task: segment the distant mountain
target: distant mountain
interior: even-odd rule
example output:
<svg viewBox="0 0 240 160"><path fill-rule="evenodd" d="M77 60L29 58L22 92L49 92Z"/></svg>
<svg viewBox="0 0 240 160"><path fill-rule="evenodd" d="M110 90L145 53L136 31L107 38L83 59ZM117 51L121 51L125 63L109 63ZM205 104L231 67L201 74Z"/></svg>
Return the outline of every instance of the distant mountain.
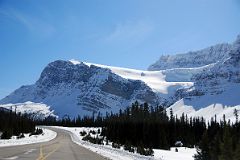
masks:
<svg viewBox="0 0 240 160"><path fill-rule="evenodd" d="M238 36L236 41L233 44L231 49L228 53L229 57L225 59L220 60L213 65L209 68L204 69L202 72L195 74L192 78L194 85L188 88L180 89L176 91L175 97L178 101L170 107L178 114L187 113L190 115L201 116L207 117L209 119L215 115L222 118L223 114L225 114L227 119L233 120L233 110L235 109L240 110L240 97L239 99L240 91L240 36Z"/></svg>
<svg viewBox="0 0 240 160"><path fill-rule="evenodd" d="M28 101L37 102L41 102L50 106L54 109L56 114L62 116L66 114L71 116L82 115L87 115L100 111L105 114L106 111L117 111L121 108L129 105L136 100L143 102L147 102L153 105L156 105L165 100L160 98L156 94L152 89L143 82L139 80L134 80L126 79L112 72L110 69L87 64L80 62L76 64L76 61L65 61L59 60L49 64L43 71L39 79L35 84L21 87L0 101L1 104L14 103L20 103Z"/></svg>
<svg viewBox="0 0 240 160"><path fill-rule="evenodd" d="M42 72L40 77L36 83L32 85L23 86L16 90L8 96L0 100L0 104L17 103L22 103L29 101L36 103L41 103L51 107L55 114L61 117L66 114L71 116L82 115L90 115L94 112L101 112L104 116L107 111L117 112L121 109L123 109L135 101L146 102L153 106L160 105L170 106L168 113L171 107L176 114L186 113L196 116L202 115L209 119L216 114L220 117L225 114L232 118L234 108L239 109L240 101L239 95L240 91L240 35L233 44L220 44L199 51L170 56L164 56L156 63L148 68L151 70L160 70L158 71L145 71L81 62L74 60L67 61L59 60L53 62L47 65Z"/></svg>
<svg viewBox="0 0 240 160"><path fill-rule="evenodd" d="M178 68L190 68L199 67L215 63L219 61L221 61L229 57L229 51L231 50L232 46L232 45L224 43L223 44L219 44L197 51L191 51L187 53L172 55L165 55L161 56L159 60L153 64L149 66L148 70L153 71L163 70L167 69Z"/></svg>
<svg viewBox="0 0 240 160"><path fill-rule="evenodd" d="M203 69L203 71L196 74L192 76L191 80L194 82L194 85L184 91L179 90L178 92L183 95L179 95L181 98L187 96L183 94L191 95L195 95L198 96L208 94L208 93L213 94L219 94L225 91L228 87L232 85L236 85L240 84L240 36L238 36L237 40L233 43L232 48L228 53L229 57L223 60L216 62L215 64L208 68Z"/></svg>
<svg viewBox="0 0 240 160"><path fill-rule="evenodd" d="M28 101L37 103L41 102L51 107L57 115L62 116L66 114L71 116L82 115L90 115L94 112L99 112L99 111L105 115L106 111L118 112L122 108L129 106L133 102L137 100L140 102L147 102L152 105L171 103L171 99L177 89L191 86L189 70L181 70L179 76L177 72L172 70L157 72L143 71L95 64L80 62L75 60L67 61L57 60L47 65L45 69L43 70L39 79L34 85L23 86L16 90L8 96L0 100L0 104L17 103L22 103ZM201 68L193 72L200 72ZM177 81L170 81L173 79Z"/></svg>

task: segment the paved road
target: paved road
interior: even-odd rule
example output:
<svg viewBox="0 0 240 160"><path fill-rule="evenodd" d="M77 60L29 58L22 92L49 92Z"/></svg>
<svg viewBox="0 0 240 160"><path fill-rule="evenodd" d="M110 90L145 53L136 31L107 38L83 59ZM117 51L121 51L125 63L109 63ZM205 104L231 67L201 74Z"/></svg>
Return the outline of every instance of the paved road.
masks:
<svg viewBox="0 0 240 160"><path fill-rule="evenodd" d="M65 131L60 129L50 128L53 130L57 133L57 137L54 139L48 142L18 146L4 147L0 147L0 160L15 160L13 159L20 160L105 160L107 159L103 157L98 154L91 151L72 142L71 138L68 132Z"/></svg>

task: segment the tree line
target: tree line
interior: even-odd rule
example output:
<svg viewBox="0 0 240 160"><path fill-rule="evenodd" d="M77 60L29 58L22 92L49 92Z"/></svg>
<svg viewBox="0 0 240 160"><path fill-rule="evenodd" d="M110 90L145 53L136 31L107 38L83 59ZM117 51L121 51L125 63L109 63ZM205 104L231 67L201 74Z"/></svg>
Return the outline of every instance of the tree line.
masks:
<svg viewBox="0 0 240 160"><path fill-rule="evenodd" d="M36 124L32 118L31 118L32 116L27 114L23 114L14 112L11 110L4 109L0 108L0 138L3 139L9 139L13 136L19 136L24 133L33 133L35 130Z"/></svg>
<svg viewBox="0 0 240 160"><path fill-rule="evenodd" d="M145 103L141 105L136 101L132 106L123 111L120 110L118 114L112 114L104 119L103 135L104 135L111 141L122 144L129 143L135 146L143 145L144 147L149 148L170 149L170 147L174 146L177 141L181 141L186 147L192 147L201 140L201 136L206 128L206 124L203 118L190 118L189 120L185 114L178 118L174 116L172 110L169 118L167 114L166 109L162 106L158 106L154 108Z"/></svg>
<svg viewBox="0 0 240 160"><path fill-rule="evenodd" d="M214 117L207 123L203 117L188 117L185 113L178 117L173 112L170 108L170 115L168 116L166 112L166 107L162 106L158 106L154 107L150 106L146 103L140 105L137 101L129 107L116 113L106 113L105 117L99 113L96 115L80 117L81 116L71 119L68 115L59 120L51 119L46 119L43 124L67 126L70 127L102 127L102 135L109 141L113 142L114 147L121 145L130 150L132 146L143 148L149 148L170 149L170 147L176 146L179 141L186 147L197 147L197 154L193 156L195 160L240 160L240 124L238 120L238 111L234 109L234 114L236 118L236 124L226 120L224 114L221 121L217 121L217 116Z"/></svg>
<svg viewBox="0 0 240 160"><path fill-rule="evenodd" d="M166 112L166 108L163 106L158 106L156 107L150 106L146 103L140 105L137 101L131 105L133 106L128 107L124 110L120 110L119 113L107 113L103 117L99 112L97 115L80 117L80 116L72 119L68 116L64 116L61 120L50 119L46 119L42 122L38 123L40 124L57 125L71 127L102 127L102 135L106 137L106 139L117 144L127 144L135 146L142 146L146 148L151 148L168 149L172 146L174 146L176 141L180 141L185 145L183 146L191 147L200 142L203 133L206 129L206 124L203 118L189 118L184 114L180 117L174 116L172 110L169 118Z"/></svg>
<svg viewBox="0 0 240 160"><path fill-rule="evenodd" d="M197 144L197 153L194 157L195 160L240 160L240 124L238 121L238 115L237 110L234 110L234 114L236 118L236 122L234 123L225 120L225 116L223 116L223 120L219 122L216 121L216 118L211 120L208 125L202 136L200 143Z"/></svg>

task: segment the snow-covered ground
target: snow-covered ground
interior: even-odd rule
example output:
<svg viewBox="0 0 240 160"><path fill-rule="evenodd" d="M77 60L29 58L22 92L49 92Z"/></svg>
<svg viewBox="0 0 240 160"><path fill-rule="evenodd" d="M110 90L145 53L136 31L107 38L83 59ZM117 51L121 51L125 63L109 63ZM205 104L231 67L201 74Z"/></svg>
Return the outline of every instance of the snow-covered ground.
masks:
<svg viewBox="0 0 240 160"><path fill-rule="evenodd" d="M111 147L111 143L109 141L109 145L99 145L88 142L82 140L83 136L82 137L79 133L82 131L86 131L87 133L91 130L97 131L97 130L101 128L79 127L61 127L53 126L56 128L65 129L63 130L69 131L73 141L74 142L84 147L105 157L109 158L113 160L164 160L193 160L192 156L196 153L196 149L184 148L185 147L178 148L178 152L175 152L175 148L172 148L170 151L166 150L154 149L154 156L143 156L136 153L131 153L127 151L123 150L123 148L118 149L114 148Z"/></svg>
<svg viewBox="0 0 240 160"><path fill-rule="evenodd" d="M29 102L22 103L10 104L6 104L0 105L0 108L8 109L9 110L16 111L18 114L19 112L23 114L27 113L28 114L32 114L34 117L39 118L43 118L51 116L56 117L57 117L53 112L55 111L51 110L50 111L50 106L45 105L47 104L39 103L35 103L28 101Z"/></svg>
<svg viewBox="0 0 240 160"><path fill-rule="evenodd" d="M35 135L29 136L29 134L24 134L25 137L20 139L17 139L16 135L15 137L14 135L11 139L7 140L0 139L0 147L12 146L21 145L36 143L45 142L49 141L53 139L57 136L57 133L53 131L48 129L42 128L43 130L43 134L39 135ZM41 128L40 126L39 128Z"/></svg>
<svg viewBox="0 0 240 160"><path fill-rule="evenodd" d="M154 149L154 158L158 160L162 159L163 160L194 160L193 155L196 154L196 150L197 149L193 148L177 147L178 151L178 152L175 151L175 147L172 147L170 151L166 150Z"/></svg>

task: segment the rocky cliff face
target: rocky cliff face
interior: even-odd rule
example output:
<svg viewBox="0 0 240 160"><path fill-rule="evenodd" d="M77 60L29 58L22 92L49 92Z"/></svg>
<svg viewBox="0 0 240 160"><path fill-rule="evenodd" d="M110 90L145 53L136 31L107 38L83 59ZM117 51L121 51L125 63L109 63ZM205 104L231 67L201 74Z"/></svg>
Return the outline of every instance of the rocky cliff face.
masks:
<svg viewBox="0 0 240 160"><path fill-rule="evenodd" d="M223 60L218 62L212 67L208 70L207 70L195 75L193 78L193 81L195 81L195 86L198 88L202 88L211 87L211 90L214 91L214 87L219 86L219 87L216 88L221 88L220 86L224 86L223 87L229 83L240 83L240 37L239 35L237 39L233 44L233 45L232 49L228 52L229 56L229 57Z"/></svg>
<svg viewBox="0 0 240 160"><path fill-rule="evenodd" d="M231 48L228 52L229 57L219 61L207 68L204 68L204 70L192 76L192 80L194 83L194 85L188 88L178 89L175 94L174 99L175 103L168 108L168 114L171 108L174 113L180 117L183 113L188 115L188 117L193 116L197 116L204 117L208 121L210 121L212 117L216 116L218 121L223 118L223 114L227 120L234 122L235 120L234 111L235 109L240 110L240 101L239 97L240 93L240 36L238 36L237 40L233 43Z"/></svg>
<svg viewBox="0 0 240 160"><path fill-rule="evenodd" d="M157 105L161 101L157 95L143 81L125 79L111 72L110 69L98 67L93 65L89 66L83 63L78 64L74 64L69 61L63 61L59 60L49 64L43 71L38 81L34 85L22 86L11 94L0 101L1 104L12 103L16 103L28 101L37 102L41 102L51 106L51 109L54 109L56 114L62 116L66 114L73 116L91 114L99 111L104 113L108 110L117 111L121 108L129 105L136 100L143 102L147 102L153 105Z"/></svg>
<svg viewBox="0 0 240 160"><path fill-rule="evenodd" d="M213 46L197 51L192 51L187 53L181 54L171 55L167 55L161 56L159 60L150 66L149 66L148 70L153 71L169 69L176 68L190 68L199 67L207 65L221 61L229 57L229 52L232 48L232 45L224 43L225 44L220 44Z"/></svg>
<svg viewBox="0 0 240 160"><path fill-rule="evenodd" d="M176 97L178 97L178 99L191 96L199 96L207 94L211 94L212 95L216 94L220 94L226 90L232 85L235 84L240 85L240 36L238 36L236 41L233 44L231 48L228 52L229 57L225 59L221 60L220 60L213 65L209 68L204 69L202 72L196 74L192 77L192 81L195 82L193 86L187 89L181 89L176 92Z"/></svg>

